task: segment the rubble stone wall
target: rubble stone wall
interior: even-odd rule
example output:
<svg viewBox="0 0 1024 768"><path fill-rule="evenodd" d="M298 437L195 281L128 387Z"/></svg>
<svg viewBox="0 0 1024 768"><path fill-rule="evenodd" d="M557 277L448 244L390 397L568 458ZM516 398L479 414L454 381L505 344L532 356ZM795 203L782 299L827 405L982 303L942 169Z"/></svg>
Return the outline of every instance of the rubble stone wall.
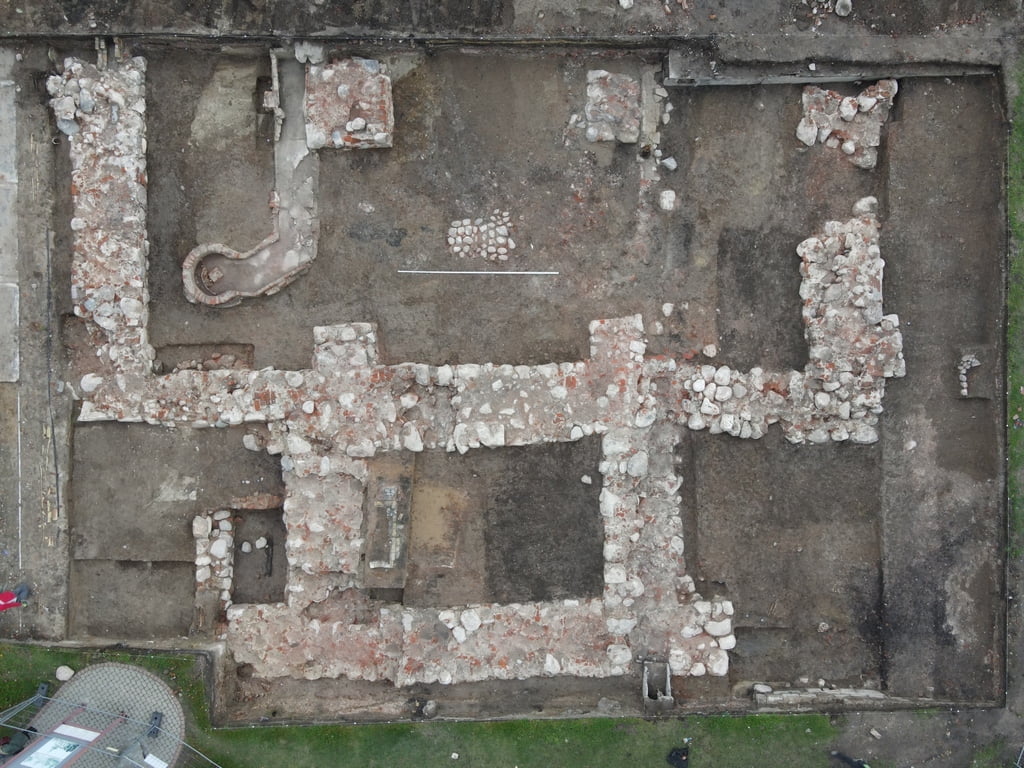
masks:
<svg viewBox="0 0 1024 768"><path fill-rule="evenodd" d="M63 73L49 78L47 85L58 127L68 137L72 164L71 193L74 212L70 225L73 233L72 290L73 309L77 316L91 320L107 339L97 347L97 355L110 361L116 373L143 375L151 371L154 352L148 340L148 316L147 259L149 247L146 226L146 187L145 59L136 56L104 69L71 57L65 61Z"/></svg>

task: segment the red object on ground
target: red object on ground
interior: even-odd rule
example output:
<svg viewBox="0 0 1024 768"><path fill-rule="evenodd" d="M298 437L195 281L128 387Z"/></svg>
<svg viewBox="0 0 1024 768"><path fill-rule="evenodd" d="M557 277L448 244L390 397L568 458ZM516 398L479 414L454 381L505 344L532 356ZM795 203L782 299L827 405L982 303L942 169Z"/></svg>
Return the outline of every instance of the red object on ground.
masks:
<svg viewBox="0 0 1024 768"><path fill-rule="evenodd" d="M22 603L18 599L16 594L12 591L0 592L0 612L11 608L21 607Z"/></svg>

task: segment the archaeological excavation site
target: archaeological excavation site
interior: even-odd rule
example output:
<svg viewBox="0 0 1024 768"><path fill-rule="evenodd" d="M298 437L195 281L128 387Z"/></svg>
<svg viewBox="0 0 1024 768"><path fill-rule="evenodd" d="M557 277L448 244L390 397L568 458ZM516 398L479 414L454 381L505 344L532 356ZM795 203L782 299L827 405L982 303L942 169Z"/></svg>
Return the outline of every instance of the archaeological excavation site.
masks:
<svg viewBox="0 0 1024 768"><path fill-rule="evenodd" d="M16 343L3 368L3 578L30 570L41 599L0 623L0 636L80 645L199 650L213 658L215 718L224 723L560 717L1001 705L1006 693L1006 56L990 25L1016 22L1016 2L941 3L896 17L894 2L608 2L591 26L542 2L474 3L459 16L445 2L373 35L373 17L314 24L316 3L288 22L239 15L216 35L213 17L147 17L144 26L96 14L35 15L40 31L0 46L0 240L22 255L0 264L0 294Z"/></svg>

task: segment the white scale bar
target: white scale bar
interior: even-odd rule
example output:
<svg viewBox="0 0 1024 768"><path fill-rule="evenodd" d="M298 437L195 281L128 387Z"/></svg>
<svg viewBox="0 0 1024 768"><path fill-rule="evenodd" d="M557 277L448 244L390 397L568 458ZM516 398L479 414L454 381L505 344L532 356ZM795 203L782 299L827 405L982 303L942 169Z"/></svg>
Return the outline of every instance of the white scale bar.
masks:
<svg viewBox="0 0 1024 768"><path fill-rule="evenodd" d="M489 271L467 271L445 270L403 270L401 269L396 271L401 274L446 274L469 275L557 275L561 274L556 271L507 271L503 270Z"/></svg>

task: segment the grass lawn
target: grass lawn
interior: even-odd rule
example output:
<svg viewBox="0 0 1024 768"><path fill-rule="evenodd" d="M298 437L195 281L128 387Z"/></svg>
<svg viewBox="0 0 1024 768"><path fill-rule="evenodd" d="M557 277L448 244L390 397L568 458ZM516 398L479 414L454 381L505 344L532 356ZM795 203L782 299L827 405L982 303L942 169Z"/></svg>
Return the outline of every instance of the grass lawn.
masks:
<svg viewBox="0 0 1024 768"><path fill-rule="evenodd" d="M500 768L561 766L574 767L666 765L666 754L686 736L693 737L691 757L699 765L745 768L761 764L771 754L775 763L795 767L825 765L833 728L825 715L688 718L658 721L599 719L547 721L516 721L485 723L435 723L408 725L274 729L222 732L216 735L222 745L235 744L239 749L227 748L229 754L249 757L225 765L271 766L288 764L298 766L467 766Z"/></svg>
<svg viewBox="0 0 1024 768"><path fill-rule="evenodd" d="M723 768L750 768L771 755L773 762L797 768L825 765L835 729L824 715L724 717L692 717L654 721L635 719L536 720L475 723L430 723L354 726L279 727L210 729L201 666L193 656L158 653L141 654L113 651L77 651L0 643L0 709L33 695L39 682L49 681L53 692L59 687L52 674L60 663L79 669L89 664L110 661L138 664L166 680L180 695L190 718L189 739L193 745L226 768L324 768L378 768L469 766L496 768L526 768L666 765L665 756L687 736L691 737L693 762Z"/></svg>
<svg viewBox="0 0 1024 768"><path fill-rule="evenodd" d="M1012 107L1013 121L1008 150L1007 183L1007 205L1011 238L1008 268L1007 321L1007 386L1008 442L1009 544L1009 556L1015 560L1024 554L1024 445L1024 345L1020 341L1024 332L1024 258L1020 252L1024 239L1024 64L1016 74L1018 92Z"/></svg>

